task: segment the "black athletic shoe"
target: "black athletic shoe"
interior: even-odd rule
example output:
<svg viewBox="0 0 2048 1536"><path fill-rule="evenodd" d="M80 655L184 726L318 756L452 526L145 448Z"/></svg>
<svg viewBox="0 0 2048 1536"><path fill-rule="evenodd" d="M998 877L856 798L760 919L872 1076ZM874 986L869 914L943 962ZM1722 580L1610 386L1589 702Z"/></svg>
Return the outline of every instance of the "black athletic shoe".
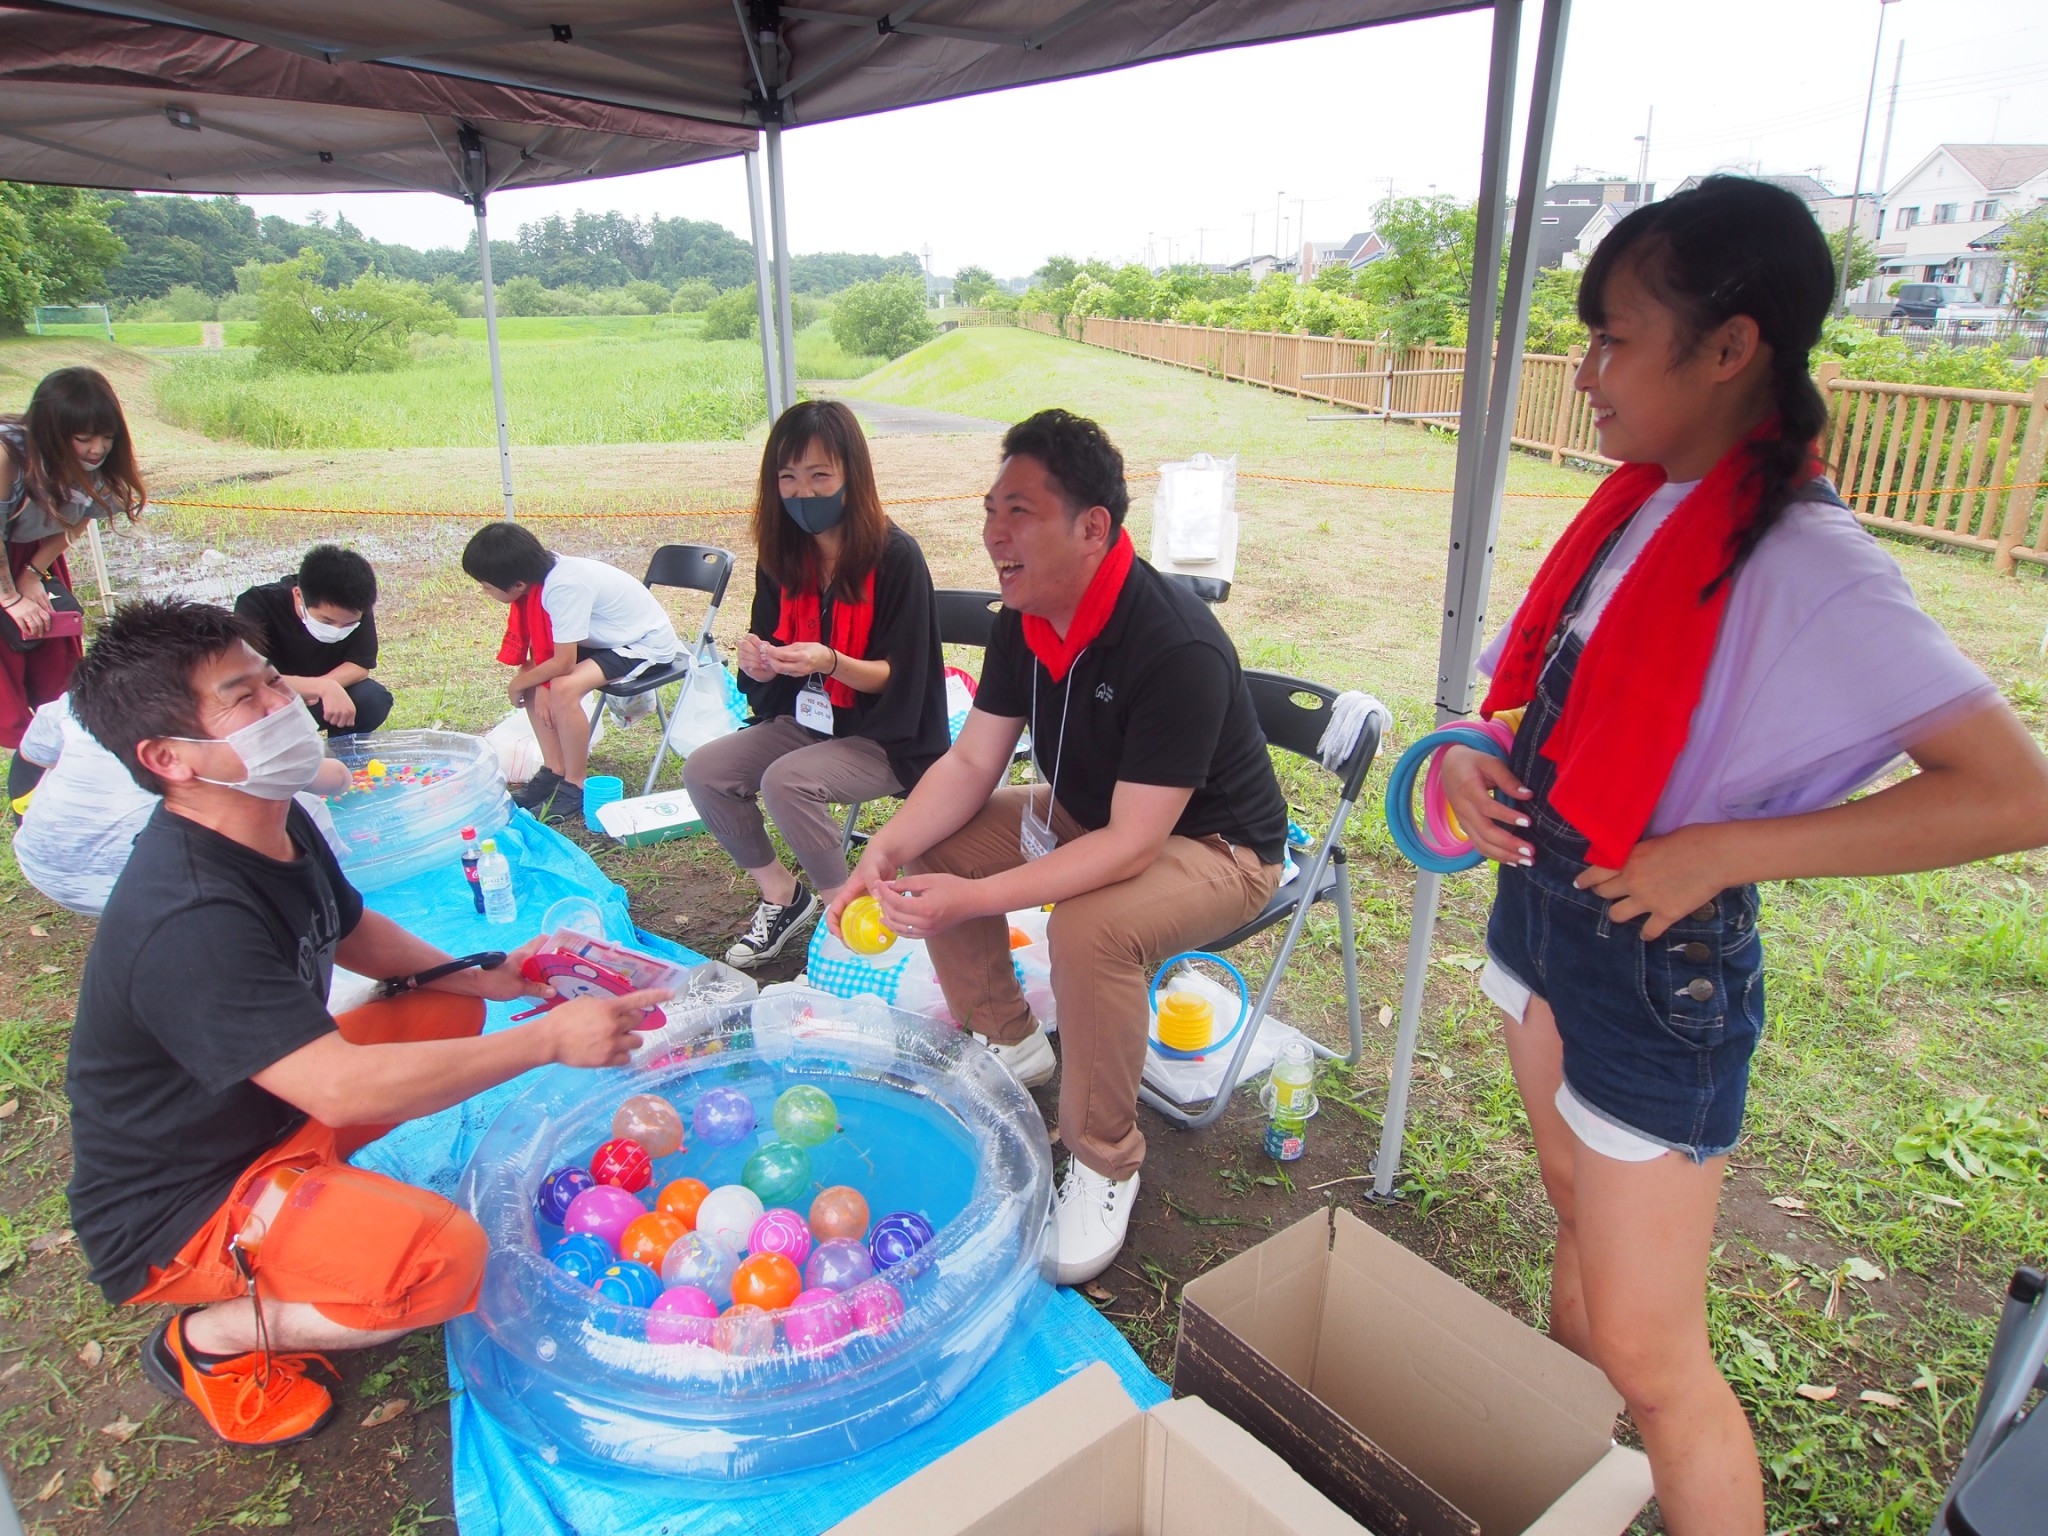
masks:
<svg viewBox="0 0 2048 1536"><path fill-rule="evenodd" d="M558 780L548 798L534 809L534 814L544 822L576 823L580 827L584 821L584 795L582 786Z"/></svg>
<svg viewBox="0 0 2048 1536"><path fill-rule="evenodd" d="M739 969L749 969L773 958L781 952L791 939L813 924L822 910L820 900L798 881L795 894L790 903L781 905L763 901L757 905L749 929L726 951L725 962Z"/></svg>
<svg viewBox="0 0 2048 1536"><path fill-rule="evenodd" d="M523 808L532 809L542 804L563 781L553 770L543 767L524 785L510 793L513 802Z"/></svg>

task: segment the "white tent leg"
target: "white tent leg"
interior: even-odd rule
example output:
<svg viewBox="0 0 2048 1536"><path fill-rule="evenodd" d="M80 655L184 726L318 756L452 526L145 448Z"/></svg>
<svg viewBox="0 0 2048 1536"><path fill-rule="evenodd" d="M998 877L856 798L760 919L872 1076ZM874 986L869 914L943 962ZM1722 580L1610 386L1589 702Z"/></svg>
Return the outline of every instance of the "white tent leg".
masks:
<svg viewBox="0 0 2048 1536"><path fill-rule="evenodd" d="M509 420L506 401L489 246L485 201L479 196L475 202L482 293L494 402L504 514L507 521L516 520L512 474L509 450Z"/></svg>
<svg viewBox="0 0 2048 1536"><path fill-rule="evenodd" d="M770 284L769 239L760 182L759 151L747 151L743 157L749 200L752 239L755 261L758 320L764 372L764 381L770 425L780 415L783 405L779 354L772 317L773 307Z"/></svg>
<svg viewBox="0 0 2048 1536"><path fill-rule="evenodd" d="M104 547L97 519L87 519L87 533L90 557L99 589L104 616L111 618L114 612L114 599L104 553Z"/></svg>
<svg viewBox="0 0 2048 1536"><path fill-rule="evenodd" d="M794 354L790 261L786 223L786 202L780 124L770 123L765 130L770 212L774 248L776 309L784 409L797 403L796 372Z"/></svg>
<svg viewBox="0 0 2048 1536"><path fill-rule="evenodd" d="M1496 5L1461 414L1437 699L1437 725L1470 714L1474 666L1482 640L1533 272L1537 210L1552 140L1570 0L1544 0L1517 205L1526 214L1516 220L1495 364L1496 292L1492 275L1499 270L1510 125L1521 16L1520 0L1502 0ZM1442 876L1424 872L1418 875L1396 1049L1372 1195L1391 1199L1400 1161L1410 1079Z"/></svg>

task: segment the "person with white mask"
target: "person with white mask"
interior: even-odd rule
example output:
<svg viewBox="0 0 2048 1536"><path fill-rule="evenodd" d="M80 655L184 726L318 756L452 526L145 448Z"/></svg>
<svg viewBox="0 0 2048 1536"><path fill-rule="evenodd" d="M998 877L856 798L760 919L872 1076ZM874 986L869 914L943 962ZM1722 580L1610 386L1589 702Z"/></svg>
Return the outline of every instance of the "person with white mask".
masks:
<svg viewBox="0 0 2048 1536"><path fill-rule="evenodd" d="M662 992L570 1001L525 1024L482 1035L485 1001L543 995L520 971L542 939L509 953L452 958L365 906L295 796L315 782L325 751L309 709L255 647L255 627L227 610L185 600L129 604L102 628L73 676L72 705L80 721L145 790L162 795L110 896L84 969L67 1067L74 1159L69 1211L95 1280L112 1302L177 1307L140 1346L145 1374L160 1388L193 1404L216 1434L236 1445L276 1446L317 1432L334 1413L331 1389L308 1374L323 1352L377 1344L470 1310L476 1299L488 1243L472 1218L442 1197L351 1166L349 1155L398 1123L445 1109L540 1065L623 1066L641 1038L634 1032ZM325 1003L336 964L385 983L388 996L335 1018Z"/></svg>
<svg viewBox="0 0 2048 1536"><path fill-rule="evenodd" d="M263 635L257 646L277 669L286 685L301 697L327 735L374 732L386 722L395 701L389 689L371 675L378 662L378 639L374 612L378 590L374 569L359 552L321 543L305 553L297 573L248 588L237 597L234 611L255 623Z"/></svg>

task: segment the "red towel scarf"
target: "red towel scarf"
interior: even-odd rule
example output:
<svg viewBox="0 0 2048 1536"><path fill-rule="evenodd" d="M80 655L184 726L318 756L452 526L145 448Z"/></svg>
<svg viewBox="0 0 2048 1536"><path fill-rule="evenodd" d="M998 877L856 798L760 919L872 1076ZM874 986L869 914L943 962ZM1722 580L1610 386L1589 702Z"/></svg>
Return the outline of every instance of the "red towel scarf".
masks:
<svg viewBox="0 0 2048 1536"><path fill-rule="evenodd" d="M1733 582L1719 582L1709 596L1701 593L1726 565L1733 542L1753 517L1761 491L1750 469L1750 444L1778 430L1771 418L1731 449L1667 517L1620 582L1580 656L1563 712L1541 752L1559 768L1549 799L1560 815L1589 838L1591 864L1619 869L1642 836L1690 731ZM1609 536L1625 525L1667 478L1660 466L1624 463L1604 481L1547 556L1519 609L1481 710L1484 718L1529 703L1568 602Z"/></svg>
<svg viewBox="0 0 2048 1536"><path fill-rule="evenodd" d="M1136 552L1127 531L1119 529L1083 596L1065 636L1061 637L1048 620L1028 613L1022 616L1022 634L1029 649L1057 684L1063 680L1082 652L1098 637L1110 619L1134 561Z"/></svg>
<svg viewBox="0 0 2048 1536"><path fill-rule="evenodd" d="M871 570L864 580L859 601L836 600L832 607L832 633L829 642L821 636L821 600L818 593L795 593L783 588L776 636L778 644L825 643L841 655L868 660L866 653L874 618L874 574ZM825 678L825 691L835 707L852 707L857 699L853 690L835 677Z"/></svg>
<svg viewBox="0 0 2048 1536"><path fill-rule="evenodd" d="M499 662L516 667L538 665L551 659L555 651L550 618L542 602L541 584L532 584L509 605L505 635L497 655Z"/></svg>

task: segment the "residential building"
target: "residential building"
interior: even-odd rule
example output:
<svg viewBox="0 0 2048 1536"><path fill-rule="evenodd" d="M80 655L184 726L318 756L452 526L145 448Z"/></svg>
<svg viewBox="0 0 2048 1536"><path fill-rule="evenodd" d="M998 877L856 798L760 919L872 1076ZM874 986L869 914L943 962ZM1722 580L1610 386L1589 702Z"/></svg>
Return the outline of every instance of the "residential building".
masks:
<svg viewBox="0 0 2048 1536"><path fill-rule="evenodd" d="M1563 266L1567 252L1577 252L1579 238L1598 212L1610 204L1628 212L1641 202L1655 197L1655 185L1612 181L1555 183L1544 191L1537 233L1537 264L1539 269Z"/></svg>
<svg viewBox="0 0 2048 1536"><path fill-rule="evenodd" d="M1989 237L2011 220L2048 201L2048 144L1943 144L1939 145L1893 185L1883 198L1877 235L1880 292L1899 281L1955 283L1966 288L1982 303L2001 303L2007 281L2007 264Z"/></svg>
<svg viewBox="0 0 2048 1536"><path fill-rule="evenodd" d="M1305 242L1300 255L1299 280L1304 283L1311 282L1320 270L1333 265L1340 265L1356 270L1385 254L1385 244L1375 231L1354 233L1343 242Z"/></svg>

